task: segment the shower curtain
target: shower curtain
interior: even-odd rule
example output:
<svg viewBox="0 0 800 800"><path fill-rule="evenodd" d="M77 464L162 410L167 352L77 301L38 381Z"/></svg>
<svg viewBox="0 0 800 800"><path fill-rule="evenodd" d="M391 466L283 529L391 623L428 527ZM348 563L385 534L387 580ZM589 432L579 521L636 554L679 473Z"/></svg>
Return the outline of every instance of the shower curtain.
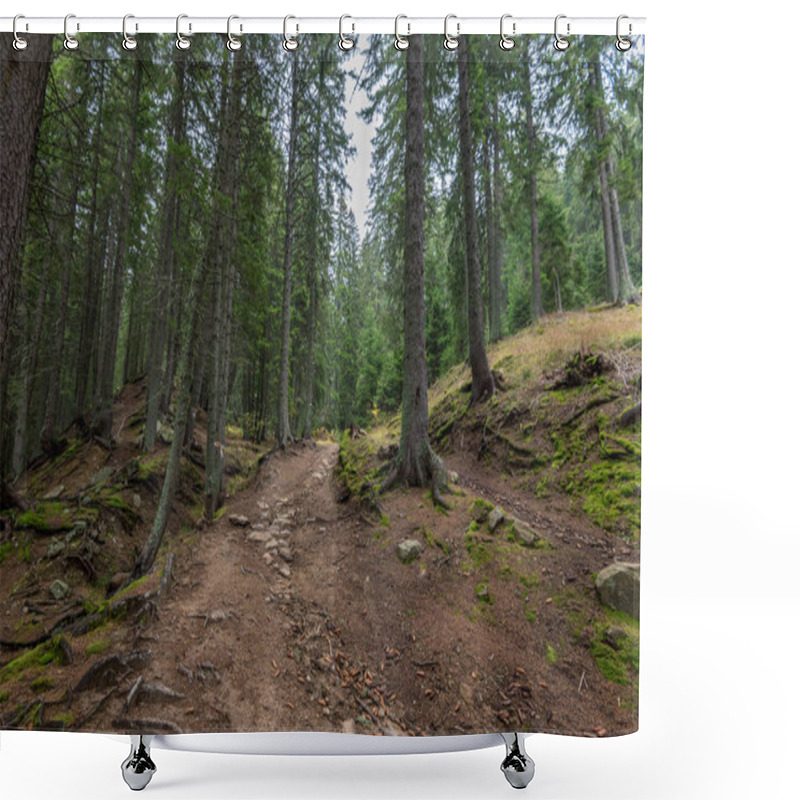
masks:
<svg viewBox="0 0 800 800"><path fill-rule="evenodd" d="M548 36L520 36L505 50L494 36L422 36L178 37L149 34L124 47L119 35L79 34L69 49L48 35L28 35L25 49L0 35L0 728L141 733L320 731L417 736L515 731L611 737L637 730L640 532L643 39L623 53L605 36L573 37L564 51Z"/></svg>

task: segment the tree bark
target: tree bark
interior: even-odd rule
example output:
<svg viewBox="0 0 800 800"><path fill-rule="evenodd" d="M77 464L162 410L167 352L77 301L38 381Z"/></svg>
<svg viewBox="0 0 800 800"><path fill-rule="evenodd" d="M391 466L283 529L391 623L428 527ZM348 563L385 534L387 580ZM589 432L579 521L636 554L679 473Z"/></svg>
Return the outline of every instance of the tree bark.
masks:
<svg viewBox="0 0 800 800"><path fill-rule="evenodd" d="M143 449L152 452L155 446L158 416L161 405L168 313L173 274L174 252L174 238L176 234L177 204L177 189L176 180L179 166L175 146L183 143L183 120L185 61L179 58L175 63L175 84L170 121L165 168L163 212L159 239L158 264L154 287L155 307L152 315L148 339L146 416L143 438Z"/></svg>
<svg viewBox="0 0 800 800"><path fill-rule="evenodd" d="M290 127L286 203L286 223L283 274L283 289L278 418L278 444L284 448L293 440L290 428L289 415L289 365L291 306L291 281L295 191L296 179L295 175L298 126L298 97L299 93L298 52L289 55L292 60Z"/></svg>
<svg viewBox="0 0 800 800"><path fill-rule="evenodd" d="M532 323L536 323L543 314L542 290L541 281L541 262L539 232L538 204L537 169L537 155L535 129L533 119L530 62L532 58L532 49L530 39L528 45L527 57L523 59L524 65L525 88L524 97L526 120L526 129L528 142L530 221L531 251L531 297L530 310Z"/></svg>
<svg viewBox="0 0 800 800"><path fill-rule="evenodd" d="M130 111L131 119L127 134L124 181L122 185L119 217L117 221L117 235L114 252L114 259L109 290L106 294L107 305L103 317L103 338L100 343L93 420L93 430L101 439L111 440L112 434L114 378L121 306L124 283L124 266L128 248L128 236L130 224L130 211L139 114L139 100L143 68L141 60L137 59L134 66Z"/></svg>
<svg viewBox="0 0 800 800"><path fill-rule="evenodd" d="M440 492L446 487L446 472L440 458L433 452L428 435L427 369L425 351L424 299L424 66L423 36L413 34L410 38L406 61L407 94L406 98L405 200L404 259L404 305L403 322L404 336L401 432L398 452L393 467L382 488L386 489L397 480L416 486L432 485L434 501L446 506Z"/></svg>
<svg viewBox="0 0 800 800"><path fill-rule="evenodd" d="M483 310L475 194L475 173L471 124L470 117L468 36L461 36L458 51L459 122L464 220L466 239L466 272L468 292L468 319L469 357L472 379L471 402L478 402L495 393L494 379L488 363L484 341Z"/></svg>
<svg viewBox="0 0 800 800"><path fill-rule="evenodd" d="M619 288L618 267L608 170L608 160L606 156L602 156L598 165L605 251L606 260L607 296L608 302L618 303L620 295ZM589 66L589 79L590 91L593 96L595 130L599 149L604 148L606 132L603 111L603 93L599 62L595 61Z"/></svg>
<svg viewBox="0 0 800 800"><path fill-rule="evenodd" d="M51 35L36 35L28 38L28 49L20 55L13 49L11 33L0 34L0 174L0 311L0 359L6 354L5 344L13 305L13 299L19 268L19 253L28 210L28 201L39 125L41 120L50 65L49 60L53 39Z"/></svg>

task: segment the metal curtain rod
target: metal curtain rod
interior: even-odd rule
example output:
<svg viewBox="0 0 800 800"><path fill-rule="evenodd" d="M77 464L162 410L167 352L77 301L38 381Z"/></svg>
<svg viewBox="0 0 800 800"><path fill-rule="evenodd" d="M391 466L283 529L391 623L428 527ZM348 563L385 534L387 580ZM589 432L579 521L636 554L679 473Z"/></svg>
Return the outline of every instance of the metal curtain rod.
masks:
<svg viewBox="0 0 800 800"><path fill-rule="evenodd" d="M560 30L569 35L593 34L614 36L617 32L617 19L613 17L578 17L560 16ZM84 33L123 33L123 17L95 17L69 15L69 32L73 35ZM345 15L347 34L395 34L396 17L358 17ZM500 15L493 17L451 17L448 28L454 34L494 34L500 32ZM285 17L242 17L236 18L234 29L235 34L284 34ZM509 35L554 33L554 17L520 17L506 16L504 30ZM16 29L19 34L58 34L65 32L65 17L19 16ZM176 17L140 17L129 15L126 28L129 35L149 33L176 33ZM181 19L181 31L186 35L197 33L229 33L229 16L199 17L187 15ZM335 34L341 31L340 17L293 17L291 22L292 34L321 33ZM402 33L442 34L446 27L444 17L402 17ZM626 17L625 22L625 36L644 35L646 18L642 17ZM14 28L14 16L0 17L0 32L12 32Z"/></svg>

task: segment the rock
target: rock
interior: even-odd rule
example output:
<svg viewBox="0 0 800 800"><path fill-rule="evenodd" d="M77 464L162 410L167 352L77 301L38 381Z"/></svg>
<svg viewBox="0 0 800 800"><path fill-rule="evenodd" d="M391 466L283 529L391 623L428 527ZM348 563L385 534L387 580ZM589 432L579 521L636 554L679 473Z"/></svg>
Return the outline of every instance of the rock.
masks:
<svg viewBox="0 0 800 800"><path fill-rule="evenodd" d="M505 516L501 508L495 507L490 513L488 517L488 524L490 532L494 533L498 526L504 522Z"/></svg>
<svg viewBox="0 0 800 800"><path fill-rule="evenodd" d="M615 562L604 569L597 575L596 586L601 602L614 609L622 611L638 620L639 614L640 566L636 564L623 562Z"/></svg>
<svg viewBox="0 0 800 800"><path fill-rule="evenodd" d="M356 734L356 724L354 719L346 719L342 724L342 733L349 734Z"/></svg>
<svg viewBox="0 0 800 800"><path fill-rule="evenodd" d="M263 560L264 559L268 566L271 566L273 563L273 559L272 555L268 552L265 552L262 556Z"/></svg>
<svg viewBox="0 0 800 800"><path fill-rule="evenodd" d="M128 573L120 572L114 574L108 584L107 588L108 594L114 594L126 584L130 577Z"/></svg>
<svg viewBox="0 0 800 800"><path fill-rule="evenodd" d="M59 498L65 489L64 485L58 485L52 489L46 494L41 498L44 500L54 500Z"/></svg>
<svg viewBox="0 0 800 800"><path fill-rule="evenodd" d="M483 524L487 520L490 513L494 508L493 504L478 497L472 504L471 511L471 518L479 524Z"/></svg>
<svg viewBox="0 0 800 800"><path fill-rule="evenodd" d="M487 603L491 603L492 599L489 590L488 584L484 582L478 584L476 588L476 594L479 600Z"/></svg>
<svg viewBox="0 0 800 800"><path fill-rule="evenodd" d="M63 552L66 546L65 542L60 539L53 539L50 544L47 551L47 558L51 559L55 558Z"/></svg>
<svg viewBox="0 0 800 800"><path fill-rule="evenodd" d="M138 493L134 493L132 497L132 504L134 508L139 509L141 508L142 500L141 496Z"/></svg>
<svg viewBox="0 0 800 800"><path fill-rule="evenodd" d="M261 542L266 543L273 540L269 532L262 530L252 530L246 534L249 541Z"/></svg>
<svg viewBox="0 0 800 800"><path fill-rule="evenodd" d="M118 475L127 482L134 479L139 473L141 465L138 457L134 457L125 463L118 471Z"/></svg>
<svg viewBox="0 0 800 800"><path fill-rule="evenodd" d="M55 600L59 601L67 597L70 593L70 588L68 584L60 579L55 579L50 586L50 592Z"/></svg>
<svg viewBox="0 0 800 800"><path fill-rule="evenodd" d="M450 484L457 485L459 480L458 472L453 471L448 471L448 481Z"/></svg>
<svg viewBox="0 0 800 800"><path fill-rule="evenodd" d="M278 571L280 575L286 579L290 579L291 572L289 567L285 564L278 567Z"/></svg>
<svg viewBox="0 0 800 800"><path fill-rule="evenodd" d="M250 523L248 518L242 515L230 514L229 513L228 518L231 524L238 527L247 527Z"/></svg>
<svg viewBox="0 0 800 800"><path fill-rule="evenodd" d="M629 637L626 631L621 628L612 625L604 634L604 638L607 643L617 651Z"/></svg>
<svg viewBox="0 0 800 800"><path fill-rule="evenodd" d="M90 478L90 485L95 486L103 484L107 482L115 472L113 467L108 466L100 469Z"/></svg>
<svg viewBox="0 0 800 800"><path fill-rule="evenodd" d="M286 547L282 547L277 550L279 556L283 561L287 563L292 563L293 557L290 549Z"/></svg>
<svg viewBox="0 0 800 800"><path fill-rule="evenodd" d="M262 522L259 522L252 524L252 530L257 531L262 531L266 530L266 526Z"/></svg>
<svg viewBox="0 0 800 800"><path fill-rule="evenodd" d="M166 444L171 444L174 437L174 431L172 427L158 420L157 423L157 437Z"/></svg>
<svg viewBox="0 0 800 800"><path fill-rule="evenodd" d="M397 544L397 555L403 564L410 564L420 556L424 550L423 544L415 539L407 539Z"/></svg>
<svg viewBox="0 0 800 800"><path fill-rule="evenodd" d="M540 546L543 541L542 537L528 524L514 517L512 520L515 536L518 543L525 547L534 548Z"/></svg>

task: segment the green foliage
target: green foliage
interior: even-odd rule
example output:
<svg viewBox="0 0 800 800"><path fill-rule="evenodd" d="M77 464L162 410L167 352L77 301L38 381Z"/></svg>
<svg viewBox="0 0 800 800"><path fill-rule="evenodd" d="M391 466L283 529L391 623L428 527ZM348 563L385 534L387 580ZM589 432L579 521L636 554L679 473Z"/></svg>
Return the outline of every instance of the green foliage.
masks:
<svg viewBox="0 0 800 800"><path fill-rule="evenodd" d="M558 660L558 655L556 650L553 645L548 642L546 644L546 648L545 659L547 664L551 665L555 665Z"/></svg>

